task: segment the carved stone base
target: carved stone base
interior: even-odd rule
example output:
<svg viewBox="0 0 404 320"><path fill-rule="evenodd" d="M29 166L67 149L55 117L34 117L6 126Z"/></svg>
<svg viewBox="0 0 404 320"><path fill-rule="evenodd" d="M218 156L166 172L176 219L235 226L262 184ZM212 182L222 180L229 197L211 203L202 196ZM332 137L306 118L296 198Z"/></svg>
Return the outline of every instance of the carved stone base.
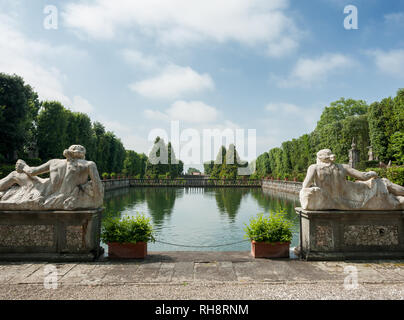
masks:
<svg viewBox="0 0 404 320"><path fill-rule="evenodd" d="M99 257L100 253L100 234L102 209L95 210L65 211L0 211L0 260L27 261L90 261Z"/></svg>
<svg viewBox="0 0 404 320"><path fill-rule="evenodd" d="M307 260L321 260L378 259L400 259L404 258L404 211L307 211L300 208L296 208L297 215L300 215L301 231L300 239L301 247L301 257Z"/></svg>

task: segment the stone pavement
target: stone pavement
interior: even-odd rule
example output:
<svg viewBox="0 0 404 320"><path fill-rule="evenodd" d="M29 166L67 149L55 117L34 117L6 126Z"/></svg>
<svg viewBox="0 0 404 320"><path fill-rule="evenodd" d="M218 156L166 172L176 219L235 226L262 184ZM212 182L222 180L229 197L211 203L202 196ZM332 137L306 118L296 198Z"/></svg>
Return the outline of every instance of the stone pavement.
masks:
<svg viewBox="0 0 404 320"><path fill-rule="evenodd" d="M348 275L352 273L352 267L356 267L358 278L358 283L381 284L404 284L404 261L359 261L337 262L309 262L297 260L285 260L253 259L248 252L153 252L144 260L120 261L113 261L105 259L97 262L81 263L60 263L0 262L0 285L9 284L43 284L46 275L53 270L48 266L55 266L57 273L57 280L59 284L79 285L97 285L112 284L116 285L133 284L160 284L209 283L268 283L279 284L316 283L323 282L343 284Z"/></svg>

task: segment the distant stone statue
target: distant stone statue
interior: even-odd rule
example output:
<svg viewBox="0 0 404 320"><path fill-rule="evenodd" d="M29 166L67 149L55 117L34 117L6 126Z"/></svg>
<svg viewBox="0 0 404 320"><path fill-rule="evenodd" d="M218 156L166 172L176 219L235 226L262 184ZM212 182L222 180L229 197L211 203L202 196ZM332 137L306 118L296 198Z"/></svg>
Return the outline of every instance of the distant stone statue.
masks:
<svg viewBox="0 0 404 320"><path fill-rule="evenodd" d="M308 168L307 175L303 183L303 187L300 193L300 201L303 209L316 211L321 210L404 210L404 187L394 184L387 179L379 178L376 172L372 171L368 172L361 172L344 164L334 164L335 158L330 149L325 149L317 152L317 164L312 165ZM346 179L349 176L361 181L352 182Z"/></svg>
<svg viewBox="0 0 404 320"><path fill-rule="evenodd" d="M79 145L73 145L63 152L66 159L53 159L42 165L37 167L30 167L21 160L17 161L16 170L8 176L0 181L0 191L5 192L1 195L0 202L0 210L61 210L92 209L101 207L103 202L104 190L96 166L94 162L85 160L85 155L86 151L84 147ZM49 173L50 177L47 179L42 179L36 176L44 173Z"/></svg>
<svg viewBox="0 0 404 320"><path fill-rule="evenodd" d="M353 137L351 148L349 151L349 166L352 168L356 168L360 160L360 153L356 146L354 138Z"/></svg>
<svg viewBox="0 0 404 320"><path fill-rule="evenodd" d="M369 149L368 154L368 161L373 161L375 160L374 151L373 153L373 148L374 147L370 146L367 148Z"/></svg>

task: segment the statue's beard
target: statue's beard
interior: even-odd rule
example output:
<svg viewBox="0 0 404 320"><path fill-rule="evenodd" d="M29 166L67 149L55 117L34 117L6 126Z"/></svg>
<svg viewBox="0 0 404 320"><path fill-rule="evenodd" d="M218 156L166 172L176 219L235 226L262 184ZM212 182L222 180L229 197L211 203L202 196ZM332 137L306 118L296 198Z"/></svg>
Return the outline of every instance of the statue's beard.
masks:
<svg viewBox="0 0 404 320"><path fill-rule="evenodd" d="M330 166L335 162L331 160L328 162L324 161L320 159L317 159L317 165L326 166Z"/></svg>

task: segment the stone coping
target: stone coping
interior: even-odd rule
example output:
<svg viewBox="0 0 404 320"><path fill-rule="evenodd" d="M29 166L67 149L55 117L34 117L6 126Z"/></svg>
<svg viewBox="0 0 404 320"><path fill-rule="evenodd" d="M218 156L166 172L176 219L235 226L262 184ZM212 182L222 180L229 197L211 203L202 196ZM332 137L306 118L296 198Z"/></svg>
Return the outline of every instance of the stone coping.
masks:
<svg viewBox="0 0 404 320"><path fill-rule="evenodd" d="M0 210L0 214L5 213L32 213L42 213L46 214L53 213L60 213L64 214L75 213L96 213L101 212L105 209L103 208L97 208L93 209L86 209L66 210Z"/></svg>
<svg viewBox="0 0 404 320"><path fill-rule="evenodd" d="M396 215L399 214L403 214L404 216L404 210L350 210L323 210L319 211L305 210L300 207L296 207L295 210L298 213L306 216L317 215L329 216L348 215L362 214L375 215L383 215L392 214Z"/></svg>

